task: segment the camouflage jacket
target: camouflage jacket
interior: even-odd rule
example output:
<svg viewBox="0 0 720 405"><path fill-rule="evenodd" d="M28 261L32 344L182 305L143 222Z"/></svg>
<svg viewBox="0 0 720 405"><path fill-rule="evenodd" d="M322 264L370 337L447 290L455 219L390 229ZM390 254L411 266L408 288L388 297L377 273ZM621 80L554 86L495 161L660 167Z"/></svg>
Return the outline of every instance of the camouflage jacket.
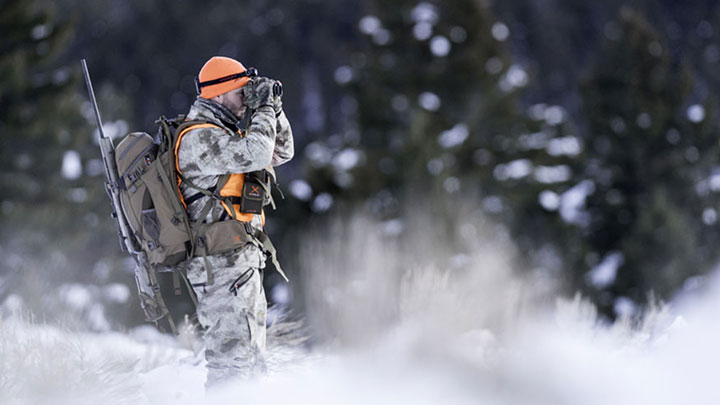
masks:
<svg viewBox="0 0 720 405"><path fill-rule="evenodd" d="M225 107L213 101L197 97L186 118L190 120L203 120L219 126L194 129L184 135L178 151L178 161L180 170L188 181L199 187L206 189L216 185L220 176L231 173L246 173L280 165L290 160L295 152L291 127L283 111L276 116L272 106L262 106L253 112L247 130L244 120L240 120ZM204 196L188 205L188 214L191 220L195 221L210 198ZM216 205L206 219L208 223L221 216L224 210L220 204ZM180 188L185 200L197 193L195 189L181 183ZM260 215L255 215L251 225L262 229ZM246 133L241 137L238 130Z"/></svg>

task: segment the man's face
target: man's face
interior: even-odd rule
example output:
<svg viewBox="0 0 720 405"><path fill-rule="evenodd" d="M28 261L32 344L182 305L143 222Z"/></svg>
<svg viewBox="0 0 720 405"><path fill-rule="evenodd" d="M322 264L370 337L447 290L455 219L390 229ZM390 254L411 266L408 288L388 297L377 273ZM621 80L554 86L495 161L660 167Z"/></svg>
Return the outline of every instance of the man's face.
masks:
<svg viewBox="0 0 720 405"><path fill-rule="evenodd" d="M237 116L242 117L246 110L246 107L243 93L242 88L238 88L222 95L221 103L231 111Z"/></svg>

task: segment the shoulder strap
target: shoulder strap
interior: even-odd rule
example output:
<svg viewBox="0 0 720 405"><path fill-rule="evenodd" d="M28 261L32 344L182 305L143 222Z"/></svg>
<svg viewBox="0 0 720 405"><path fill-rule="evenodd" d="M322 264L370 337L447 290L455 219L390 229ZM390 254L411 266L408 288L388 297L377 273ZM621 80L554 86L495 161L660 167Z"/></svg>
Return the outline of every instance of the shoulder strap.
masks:
<svg viewBox="0 0 720 405"><path fill-rule="evenodd" d="M213 127L220 128L220 126L204 121L197 120L193 121L186 121L179 125L175 132L176 134L174 141L174 154L175 168L178 175L177 182L177 192L184 207L187 209L187 205L180 190L180 184L184 182L191 187L206 195L212 195L212 192L208 190L200 188L194 185L183 176L180 167L178 152L183 137L190 131L196 129Z"/></svg>

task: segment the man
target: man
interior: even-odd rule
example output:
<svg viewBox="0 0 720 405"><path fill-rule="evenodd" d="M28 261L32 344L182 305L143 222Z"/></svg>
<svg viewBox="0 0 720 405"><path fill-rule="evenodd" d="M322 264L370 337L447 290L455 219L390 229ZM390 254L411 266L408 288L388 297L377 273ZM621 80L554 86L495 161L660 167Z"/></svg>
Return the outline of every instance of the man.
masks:
<svg viewBox="0 0 720 405"><path fill-rule="evenodd" d="M267 173L274 176L271 166L278 166L290 160L294 153L293 139L290 125L282 109L280 96L273 93L274 80L256 76L256 71L247 69L238 61L225 57L212 57L201 69L197 79L199 95L187 115L188 120L206 121L207 125L197 125L181 135L176 146L178 168L183 177L180 187L190 219L195 221L205 214L205 223L240 220L245 222L249 233L263 229L264 214L238 212L241 206L215 202L206 194L198 194L198 189L213 190L224 175L232 175L220 194L234 196L242 195L241 186L234 179L238 177L247 181L251 173ZM212 385L236 376L247 377L264 370L263 353L265 348L266 304L262 282L262 271L265 266L266 255L257 243L249 243L237 249L223 254L194 258L188 262L187 275L198 297L197 313L199 322L205 330L205 355L208 370L207 385Z"/></svg>

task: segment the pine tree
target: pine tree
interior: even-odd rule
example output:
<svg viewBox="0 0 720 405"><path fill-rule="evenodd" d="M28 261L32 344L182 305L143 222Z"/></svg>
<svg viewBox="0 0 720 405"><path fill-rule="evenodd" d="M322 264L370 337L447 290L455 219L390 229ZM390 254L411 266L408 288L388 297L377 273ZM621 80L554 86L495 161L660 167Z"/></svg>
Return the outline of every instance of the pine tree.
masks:
<svg viewBox="0 0 720 405"><path fill-rule="evenodd" d="M533 109L553 113L553 119L531 118L520 103L519 94L530 80L529 73L512 61L507 48L510 33L507 26L494 19L487 3L467 0L452 2L374 2L358 25L367 42L338 73L341 82L346 83L355 108L354 125L338 143L324 147L337 153L333 158L325 158L310 175L313 189L325 191L345 201L356 201L369 197L369 206L386 217L399 217L407 205L426 204L439 223L452 225L455 221L444 221L445 216L454 216L456 202L470 203L474 209L506 225L516 238L527 260L547 244L562 245L558 240L570 239L565 226L553 211L542 207L538 200L541 192L551 192L555 197L570 179L569 157L547 153L548 143L569 133L569 127L563 123L568 116L559 107L537 106ZM344 155L360 157L349 171L332 164ZM560 178L548 179L537 171L545 173L555 170L560 172ZM447 229L447 236L457 235L453 230Z"/></svg>
<svg viewBox="0 0 720 405"><path fill-rule="evenodd" d="M53 198L54 186L61 180L60 171L63 153L58 146L63 142L68 143L70 134L57 124L67 117L69 103L75 90L68 69L53 69L51 64L57 51L61 49L67 40L68 28L53 24L49 15L45 13L34 12L32 4L18 0L4 1L0 11L0 19L3 29L0 47L3 57L0 61L0 131L2 135L2 147L0 151L0 180L3 204L3 215L7 215L16 205L37 204Z"/></svg>
<svg viewBox="0 0 720 405"><path fill-rule="evenodd" d="M60 315L49 298L59 285L69 281L88 281L97 275L92 272L93 265L104 259L108 265L120 254L112 223L99 220L108 216L110 210L103 186L103 174L98 159L99 152L91 137L92 121L82 115L82 106L86 99L80 93L79 60L73 60L73 66L64 65L58 60L72 38L70 24L57 20L51 8L40 7L37 2L11 0L2 2L0 17L3 34L0 38L0 180L0 241L4 254L12 254L17 260L4 260L0 266L0 273L4 278L4 293L11 291L24 297L29 310L49 316ZM119 281L125 275L120 272L110 272L104 276ZM110 238L97 238L97 231L104 231Z"/></svg>
<svg viewBox="0 0 720 405"><path fill-rule="evenodd" d="M712 223L714 195L707 190L707 182L718 151L712 130L714 118L708 105L689 106L690 75L684 66L675 62L661 38L640 13L623 7L618 21L612 24L596 65L583 87L584 111L589 119L588 157L585 175L594 183L594 192L588 197L587 208L590 220L585 239L588 248L587 255L578 259L593 267L611 256L618 266L616 277L580 272L575 275L576 285L583 285L610 316L619 297L626 297L637 303L645 302L647 294L652 291L665 299L689 277L706 271L711 259L717 256L712 248L713 232L702 222ZM588 269L580 264L577 269Z"/></svg>

